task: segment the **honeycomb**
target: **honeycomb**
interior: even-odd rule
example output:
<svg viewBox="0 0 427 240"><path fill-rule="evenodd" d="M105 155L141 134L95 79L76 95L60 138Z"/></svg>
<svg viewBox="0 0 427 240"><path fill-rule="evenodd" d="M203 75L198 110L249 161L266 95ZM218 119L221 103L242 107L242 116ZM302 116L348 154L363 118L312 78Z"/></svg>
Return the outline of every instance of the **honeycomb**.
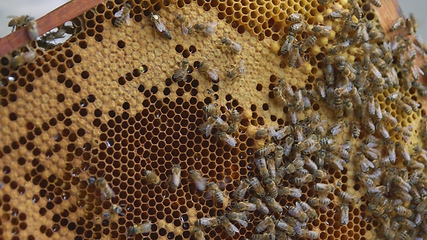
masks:
<svg viewBox="0 0 427 240"><path fill-rule="evenodd" d="M108 0L72 20L73 35L63 43L33 41L29 46L14 50L0 59L1 146L0 201L0 239L181 239L305 239L369 239L426 237L425 208L427 204L424 169L427 159L425 150L426 120L421 98L427 93L416 75L420 71L414 64L415 55L423 55L409 42L405 27L397 30L396 37L389 37L379 23L377 1L340 1L216 0L178 1ZM33 50L37 58L12 68L13 60ZM258 200L256 210L238 211L239 200L249 206ZM178 185L172 188L174 166L181 168ZM126 4L130 5L130 24L126 24L124 10ZM289 36L294 36L288 52L282 50ZM200 173L202 180L193 180L192 171ZM206 189L198 187L203 179L209 183ZM391 57L387 56L386 46L392 47ZM303 17L294 24L289 17ZM152 181L149 171L160 179ZM156 12L162 22L153 21ZM314 32L313 25L326 32ZM249 180L248 191L241 188ZM241 214L237 221L233 213Z"/></svg>

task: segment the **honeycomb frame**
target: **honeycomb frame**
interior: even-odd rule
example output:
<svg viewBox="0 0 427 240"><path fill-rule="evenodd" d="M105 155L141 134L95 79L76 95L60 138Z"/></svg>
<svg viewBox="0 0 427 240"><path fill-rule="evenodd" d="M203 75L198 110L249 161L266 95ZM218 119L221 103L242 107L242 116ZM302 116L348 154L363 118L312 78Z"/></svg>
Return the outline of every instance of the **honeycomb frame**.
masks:
<svg viewBox="0 0 427 240"><path fill-rule="evenodd" d="M196 220L205 217L218 217L230 212L229 204L219 205L209 191L197 191L188 170L196 170L226 193L227 203L233 202L233 194L242 179L261 176L255 163L257 151L273 140L256 137L256 132L267 125L277 129L295 125L290 118L290 108L284 106L274 97L273 90L282 78L292 85L293 91L314 89L317 82L323 80L324 54L332 44L341 27L326 17L331 11L331 5L324 6L315 1L287 1L236 1L131 1L131 25L113 26L114 14L121 9L126 1L110 1L100 4L75 19L75 34L65 42L48 51L37 47L37 59L15 69L10 66L11 59L19 54L20 49L2 57L0 64L1 81L0 94L2 130L0 156L2 160L0 236L5 239L19 239L60 238L125 239L130 226L150 220L153 224L149 233L135 234L134 239L188 239L193 237ZM285 210L283 214L273 214L278 219L288 215L289 210L298 200L305 201L319 195L312 188L318 182L335 185L334 191L325 194L332 202L325 208L316 208L317 218L306 223L307 230L319 231L319 239L372 239L384 227L381 218L374 217L368 205L371 201L366 195L367 188L356 177L356 164L350 161L341 171L331 164L326 165L324 171L333 178L313 180L299 186L303 194L300 198L279 196L278 201ZM277 53L285 36L289 34L287 18L293 12L307 14L305 20L308 24L323 23L334 27L328 37L319 38L316 44L302 55L303 62L297 68L287 67L288 60ZM219 118L228 121L230 109L236 109L242 116L238 132L230 134L238 142L234 148L218 137L218 129L214 129L212 135L207 137L199 128L206 120L205 105L216 104L220 112ZM425 112L421 108L406 115L393 103L387 102L388 96L403 90L390 88L375 96L381 107L395 116L402 128L415 125L409 146L423 145L421 123ZM173 21L179 12L195 23L217 21L214 34L209 36L201 34L185 35ZM324 102L318 101L296 115L301 122L312 112L318 112L322 119L327 119L329 128L337 122L336 113ZM358 203L349 205L349 224L340 224L340 191L355 194L361 199ZM234 222L239 231L233 238L251 238L257 225L265 216L258 210L250 214L247 228ZM171 33L172 40L166 40L148 21L151 11L156 11ZM100 189L88 181L89 177L104 178L115 193L115 197L103 202ZM374 23L381 30L376 9L367 1L359 1L365 19ZM203 61L212 64L221 75L219 83L213 83L198 69ZM168 179L174 164L179 164L182 169L180 185L175 191L169 190ZM207 227L202 230L209 239L224 239L229 237L222 227ZM188 59L190 66L183 82L172 78L183 59ZM236 55L219 41L224 36L239 43L244 49ZM227 79L224 74L231 67L241 65L243 59L246 70L235 79ZM156 171L160 178L160 185L147 184L144 170ZM102 216L114 205L124 204L124 216L112 214L107 220ZM341 145L352 133L346 127L336 140ZM412 87L405 96L417 101L422 101ZM288 174L280 184L296 187ZM295 37L301 43L310 34L304 31ZM397 132L389 138L395 141L403 141L402 135ZM350 62L361 61L350 54L354 49L350 49L347 57ZM395 167L403 167L403 158L399 155ZM341 0L332 4L346 7L348 2ZM245 200L256 195L251 189L245 196ZM363 141L351 139L353 146ZM369 136L364 128L362 136ZM282 161L289 163L290 157Z"/></svg>

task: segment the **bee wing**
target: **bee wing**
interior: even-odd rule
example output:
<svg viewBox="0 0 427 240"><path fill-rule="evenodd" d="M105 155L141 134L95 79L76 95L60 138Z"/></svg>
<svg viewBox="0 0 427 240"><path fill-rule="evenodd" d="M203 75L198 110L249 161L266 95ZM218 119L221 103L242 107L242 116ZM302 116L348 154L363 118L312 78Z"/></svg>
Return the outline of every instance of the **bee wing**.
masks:
<svg viewBox="0 0 427 240"><path fill-rule="evenodd" d="M154 20L154 23L159 32L165 32L167 30L164 24L160 20L156 20L155 22Z"/></svg>
<svg viewBox="0 0 427 240"><path fill-rule="evenodd" d="M196 185L197 189L201 190L199 191L204 191L206 189L207 181L205 178L204 178L200 179L200 180L196 182Z"/></svg>
<svg viewBox="0 0 427 240"><path fill-rule="evenodd" d="M131 25L131 23L130 14L128 14L125 19L126 24L129 26Z"/></svg>
<svg viewBox="0 0 427 240"><path fill-rule="evenodd" d="M118 11L113 15L116 17L120 17L123 13L123 7L122 9Z"/></svg>
<svg viewBox="0 0 427 240"><path fill-rule="evenodd" d="M9 15L5 18L11 18L11 19L20 17L18 16L13 15Z"/></svg>
<svg viewBox="0 0 427 240"><path fill-rule="evenodd" d="M199 131L204 132L206 137L209 137L212 131L214 124L210 124L207 122L202 123L199 127Z"/></svg>
<svg viewBox="0 0 427 240"><path fill-rule="evenodd" d="M108 199L107 196L104 191L101 190L101 200L102 202Z"/></svg>
<svg viewBox="0 0 427 240"><path fill-rule="evenodd" d="M229 227L226 227L226 231L229 236L233 237L236 234L234 233L239 233L239 229L234 225L235 224L229 223Z"/></svg>
<svg viewBox="0 0 427 240"><path fill-rule="evenodd" d="M188 35L189 31L187 27L186 27L184 23L181 25L181 28L182 32L184 35Z"/></svg>
<svg viewBox="0 0 427 240"><path fill-rule="evenodd" d="M226 141L230 146L234 147L238 144L237 143L236 139L230 136L228 136Z"/></svg>
<svg viewBox="0 0 427 240"><path fill-rule="evenodd" d="M207 25L213 28L217 26L218 24L216 21L214 22L208 22Z"/></svg>
<svg viewBox="0 0 427 240"><path fill-rule="evenodd" d="M248 222L244 220L240 219L235 220L240 223L241 226L246 227L248 226Z"/></svg>

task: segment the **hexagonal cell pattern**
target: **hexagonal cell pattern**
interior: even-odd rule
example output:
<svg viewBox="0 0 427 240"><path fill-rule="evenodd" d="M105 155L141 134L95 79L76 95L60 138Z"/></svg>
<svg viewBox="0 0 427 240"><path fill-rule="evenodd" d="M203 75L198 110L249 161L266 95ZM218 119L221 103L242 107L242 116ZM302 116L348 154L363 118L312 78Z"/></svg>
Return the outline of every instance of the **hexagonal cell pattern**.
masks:
<svg viewBox="0 0 427 240"><path fill-rule="evenodd" d="M54 34L46 35L26 47L14 50L0 60L1 145L0 202L0 238L5 239L144 239L289 239L377 239L425 237L425 208L427 204L425 182L427 121L420 98L427 93L425 86L417 81L422 71L413 62L420 54L408 39L409 25L399 28L396 37L390 38L378 23L378 1L263 1L202 1L176 1L109 0L52 31L69 35L65 43L56 43Z"/></svg>

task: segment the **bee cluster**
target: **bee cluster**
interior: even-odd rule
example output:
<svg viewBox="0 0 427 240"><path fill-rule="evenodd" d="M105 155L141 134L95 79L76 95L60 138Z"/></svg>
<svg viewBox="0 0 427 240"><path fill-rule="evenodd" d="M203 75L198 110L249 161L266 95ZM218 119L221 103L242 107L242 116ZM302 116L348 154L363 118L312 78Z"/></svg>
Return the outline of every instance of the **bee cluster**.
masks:
<svg viewBox="0 0 427 240"><path fill-rule="evenodd" d="M233 109L229 112L227 121L223 120L220 115L221 111L215 104L208 104L203 109L206 114L206 122L202 123L199 127L199 131L203 133L208 138L211 134L213 129L217 129L216 133L217 137L225 142L230 146L235 147L238 141L230 134L236 133L239 129L239 125L242 118L241 114L239 113L237 109Z"/></svg>
<svg viewBox="0 0 427 240"><path fill-rule="evenodd" d="M278 146L292 155L282 154L292 160L287 164L279 161L277 173L281 172L279 167L292 169L285 174L290 174L296 186L313 181L324 180L315 176L315 171L322 171L324 164L332 166L338 170L343 171L349 161L353 164L357 182L367 191L363 198L368 202L368 208L378 220L383 230L377 234L388 239L396 237L407 239L426 235L425 228L426 220L423 214L424 200L426 196L424 170L426 162L424 144L410 149L412 133L415 129L411 126L400 125L397 118L403 118L419 112L421 104L407 94L413 88L421 95L425 95L425 86L417 82L427 69L417 67L414 60L418 55L425 57L425 45L419 41L412 43L406 35L398 34L389 42L383 33L374 28L371 22L363 20L363 12L357 1L349 1L348 10L329 1L318 2L324 5L329 4L333 11L326 17L340 30L336 37L336 43L326 48L327 54L323 58L323 70L324 78L317 78L312 89L301 88L297 90L281 77L272 90L280 105L287 108L291 124L279 130L269 127L257 131L257 135L266 135L272 138L274 143L267 142L257 153L261 156L275 157L270 155ZM316 44L317 37L329 36L332 26L309 25L301 14L291 14L287 20L291 25L279 52L288 59L289 67L298 67L304 64L301 55ZM327 131L318 116L299 121L296 114L311 109L311 101L325 103L334 113L334 117L328 121L336 119L337 123ZM332 188L322 188L326 193L336 193L344 203L341 207L341 224L347 224L349 204L358 204L359 199L346 192L338 192ZM390 33L404 27L409 35L416 33L416 21L412 16L406 19L400 18L390 27ZM268 173L265 161L257 159L259 172L263 176ZM344 135L344 143L340 145L334 141L343 128L348 129L338 136ZM296 35L303 31L307 32L303 40L296 44ZM425 139L425 116L421 122L422 139ZM381 103L377 98L386 92L389 93ZM381 7L380 1L370 1L374 6ZM390 112L390 105L396 106L396 111ZM353 144L356 140L361 142L360 146ZM289 209L287 214L292 216L293 212ZM306 175L301 176L301 168ZM348 123L346 117L352 119Z"/></svg>
<svg viewBox="0 0 427 240"><path fill-rule="evenodd" d="M100 190L101 196L101 201L107 201L105 200L111 201L112 198L116 197L115 193L108 183L104 177L97 178L93 177L88 177L88 183L92 185L94 184ZM102 213L103 220L108 221L113 220L112 215L122 216L121 217L125 216L125 212L123 208L127 205L123 203L119 204L112 204L110 209ZM133 225L128 228L127 233L128 236L133 236L133 235L149 233L151 230L152 224L150 220L143 223ZM146 170L146 176L148 184L158 184L160 181L159 177L153 171Z"/></svg>
<svg viewBox="0 0 427 240"><path fill-rule="evenodd" d="M5 226L16 225L16 215L8 222L9 212L14 212L15 197L26 182L36 185L35 195L47 195L39 205L55 212L53 228L48 223L39 228L43 236L52 237L59 224L69 236L128 238L212 239L217 238L288 239L369 238L402 239L427 238L427 222L425 214L427 199L425 168L427 161L427 118L417 97L427 95L427 87L419 82L427 70L427 65L418 67L415 60L426 57L427 46L417 34L417 24L413 16L399 19L389 27L387 34L379 29L372 6L381 7L379 0L315 1L302 7L297 4L289 11L268 1L264 4L240 1L199 1L188 4L180 0L172 7L171 2L123 1L107 1L79 17L82 22L72 26L64 25L39 37L35 20L27 16L16 17L8 24L15 29L28 25L28 33L36 48L27 46L27 50L2 59L1 74L19 81L6 83L0 91L2 106L20 104L22 85L30 96L45 95L58 101L58 114L39 127L30 122L25 124L28 134L2 148L0 156L7 166L3 167L0 190L5 193L0 202ZM13 155L21 145L38 158L43 158L37 142L55 130L61 131L42 163ZM191 42L197 50L181 56L170 50L180 39ZM71 164L96 176L105 173L105 177L81 177L73 173L69 176ZM14 175L18 165L24 165L24 178L15 181L8 176L11 166ZM70 186L71 200L64 199L56 177ZM78 33L79 28L84 31L59 48L55 42L68 34ZM23 110L7 114L4 122L24 119ZM93 71L99 70L120 81L101 81ZM107 52L113 57L92 60L88 55ZM258 5L261 11L278 12L278 17L266 17L255 9ZM77 113L86 121L74 134ZM73 97L83 93L84 100L71 106ZM61 84L74 91L70 94L52 93L63 90ZM58 85L60 90L51 91L39 82L48 82L50 88ZM199 13L216 7L209 18ZM61 157L64 151L66 162L62 175ZM264 46L274 43L274 55ZM245 31L252 31L258 38L249 38ZM262 115L256 108L264 100ZM304 70L311 68L307 82ZM212 22L212 15L224 21ZM260 60L256 62L250 53L255 53ZM43 102L42 107L52 106L51 102ZM120 102L122 108L109 105ZM25 232L20 223L18 232ZM102 141L88 140L94 136ZM30 171L27 162L35 167ZM178 10L185 7L193 11Z"/></svg>

